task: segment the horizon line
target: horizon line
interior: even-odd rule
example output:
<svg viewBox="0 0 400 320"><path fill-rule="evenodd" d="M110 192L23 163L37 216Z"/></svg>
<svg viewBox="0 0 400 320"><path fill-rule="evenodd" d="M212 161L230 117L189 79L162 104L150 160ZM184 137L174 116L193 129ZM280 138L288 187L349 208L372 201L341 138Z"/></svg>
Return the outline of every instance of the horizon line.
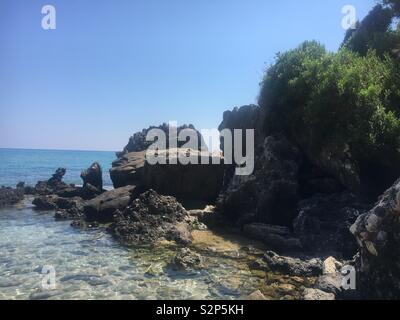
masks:
<svg viewBox="0 0 400 320"><path fill-rule="evenodd" d="M96 150L78 149L64 149L54 148L56 149L50 148L36 148L12 147L0 147L0 151L2 148L3 150L7 149L12 150L22 150L41 151L67 151L86 152L118 152L120 151L110 150Z"/></svg>

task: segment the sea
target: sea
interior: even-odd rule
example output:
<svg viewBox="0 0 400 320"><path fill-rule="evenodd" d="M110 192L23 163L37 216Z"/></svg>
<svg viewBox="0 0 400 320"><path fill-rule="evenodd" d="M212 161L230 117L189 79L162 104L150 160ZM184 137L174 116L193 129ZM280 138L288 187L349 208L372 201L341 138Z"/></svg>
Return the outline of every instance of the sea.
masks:
<svg viewBox="0 0 400 320"><path fill-rule="evenodd" d="M0 208L0 299L54 299L58 300L97 299L149 300L168 299L176 300L185 299L237 299L258 289L265 280L249 269L247 259L242 258L246 251L242 251L240 243L225 240L207 231L200 231L198 245L194 250L200 251L205 260L205 268L197 272L177 271L170 267L170 263L179 248L167 244L154 247L125 247L116 242L103 227L86 230L71 227L71 221L56 221L53 211L37 211L32 204L32 198L26 197L23 202L13 206ZM62 167L68 169L63 181L81 185L80 172L96 161L102 165L105 187L112 187L109 172L112 162L116 157L114 152L43 150L0 149L0 185L14 186L21 181L33 186L38 180L47 180L57 168ZM222 249L213 249L208 247L221 243Z"/></svg>
<svg viewBox="0 0 400 320"><path fill-rule="evenodd" d="M103 173L103 183L105 187L111 187L112 183L110 178L109 171L111 167L112 161L116 159L116 152L108 151L76 151L54 150L13 149L0 149L0 186L15 187L18 182L24 182L28 185L34 186L38 180L46 180L50 178L57 168L66 168L67 170L63 180L67 183L72 183L77 185L81 185L82 181L80 177L81 172L90 166L93 162L97 162L101 165Z"/></svg>

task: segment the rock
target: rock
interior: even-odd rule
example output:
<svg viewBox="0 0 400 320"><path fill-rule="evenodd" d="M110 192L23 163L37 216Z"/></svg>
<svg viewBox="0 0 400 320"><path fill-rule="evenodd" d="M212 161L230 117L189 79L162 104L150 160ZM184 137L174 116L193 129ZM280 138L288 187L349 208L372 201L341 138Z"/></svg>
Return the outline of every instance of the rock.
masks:
<svg viewBox="0 0 400 320"><path fill-rule="evenodd" d="M62 191L67 188L71 186L63 182L62 179L66 172L66 168L58 168L51 178L46 181L40 181L36 184L34 193L38 195L48 195L55 194Z"/></svg>
<svg viewBox="0 0 400 320"><path fill-rule="evenodd" d="M340 294L343 290L342 285L342 278L341 274L337 273L333 274L329 274L323 275L319 277L318 278L314 286L315 289L318 289L322 291L334 294L335 296L340 295Z"/></svg>
<svg viewBox="0 0 400 320"><path fill-rule="evenodd" d="M182 248L175 256L169 266L170 267L175 270L180 271L189 271L198 270L203 268L203 258L198 254L194 252L187 248Z"/></svg>
<svg viewBox="0 0 400 320"><path fill-rule="evenodd" d="M83 207L85 202L79 197L70 198L66 198L60 197L56 195L49 195L47 196L41 196L34 198L33 203L37 210L42 210L46 211L49 210L56 210L55 217L60 220L83 218Z"/></svg>
<svg viewBox="0 0 400 320"><path fill-rule="evenodd" d="M263 259L271 271L278 272L284 274L288 274L294 276L304 276L302 277L317 276L322 273L322 264L321 260L315 258L308 260L303 260L299 258L289 257L280 256L273 252L269 251L264 255Z"/></svg>
<svg viewBox="0 0 400 320"><path fill-rule="evenodd" d="M138 152L133 152L125 153L112 163L112 167L110 170L110 176L112 181L115 188L118 188L129 185L138 185L142 184L143 178L143 169L145 162L145 151L140 151Z"/></svg>
<svg viewBox="0 0 400 320"><path fill-rule="evenodd" d="M81 173L81 177L83 181L82 196L85 199L91 199L101 194L103 191L102 170L100 165L95 161L89 168L85 170Z"/></svg>
<svg viewBox="0 0 400 320"><path fill-rule="evenodd" d="M84 209L85 216L87 221L109 222L113 221L113 216L117 210L123 210L129 205L133 198L135 193L136 187L134 186L125 186L125 187L114 189L106 192L102 194L97 197L86 202Z"/></svg>
<svg viewBox="0 0 400 320"><path fill-rule="evenodd" d="M336 274L340 272L339 270L342 266L342 264L332 257L328 257L323 263L323 274L326 275L332 274Z"/></svg>
<svg viewBox="0 0 400 320"><path fill-rule="evenodd" d="M157 150L157 157L168 159L167 164L160 164L150 165L146 160L146 152L134 152L125 154L119 159L113 162L113 166L109 173L115 187L124 186L128 184L142 186L146 188L155 190L161 194L170 195L174 196L180 199L212 201L216 199L223 183L224 169L223 160L220 154L215 154L204 151L199 151L191 149L170 149L166 150ZM192 164L182 165L177 157L186 157L188 152L194 157L198 158L203 157L209 159L210 165ZM210 164L213 162L218 162L221 164ZM172 164L175 160L177 164Z"/></svg>
<svg viewBox="0 0 400 320"><path fill-rule="evenodd" d="M299 239L295 238L288 228L279 226L275 226L257 223L252 223L254 224L244 225L243 230L244 234L250 238L261 241L267 245L271 249L280 252L294 252L301 251L302 247Z"/></svg>
<svg viewBox="0 0 400 320"><path fill-rule="evenodd" d="M268 300L260 290L256 290L258 291L255 291L246 297L245 300L253 301L262 300Z"/></svg>
<svg viewBox="0 0 400 320"><path fill-rule="evenodd" d="M184 125L177 128L170 127L169 124L165 123L159 126L152 126L148 128L134 134L129 140L128 144L124 148L122 152L117 153L117 157L119 158L128 153L133 152L138 152L147 150L153 143L153 141L146 141L146 137L149 131L153 129L159 129L163 131L166 135L167 144L166 147L169 148L169 139L177 141L177 137L176 134L178 134L183 130L190 129L191 133L190 138L188 137L186 141L178 141L177 148L184 146L189 140L191 138L197 139L199 146L199 150L203 151L207 151L207 147L201 134L197 131L193 125ZM176 133L174 133L176 129Z"/></svg>
<svg viewBox="0 0 400 320"><path fill-rule="evenodd" d="M149 190L141 195L131 203L129 207L114 216L115 222L111 225L110 230L116 239L125 244L148 244L163 240L175 241L180 244L189 244L192 240L190 233L191 225L185 221L191 220L188 213L174 197L162 196L153 190Z"/></svg>
<svg viewBox="0 0 400 320"><path fill-rule="evenodd" d="M357 221L351 226L351 231L357 240L359 247L359 255L356 262L357 278L357 290L362 297L376 299L397 299L400 295L400 205L400 179L380 197L375 207L368 212L358 217Z"/></svg>
<svg viewBox="0 0 400 320"><path fill-rule="evenodd" d="M35 198L34 199L32 203L34 206L35 204L36 209L39 210L53 210L57 208L56 203L57 196L40 196Z"/></svg>
<svg viewBox="0 0 400 320"><path fill-rule="evenodd" d="M6 206L13 205L17 203L23 199L24 195L24 189L20 188L14 189L6 187L0 187L0 207Z"/></svg>
<svg viewBox="0 0 400 320"><path fill-rule="evenodd" d="M296 204L298 200L298 186L297 177L300 161L299 151L293 146L282 136L268 136L261 144L256 146L255 155L255 168L253 174L249 176L233 176L219 196L217 202L217 210L231 222L240 225L256 222L278 225L291 226L292 222L296 215Z"/></svg>
<svg viewBox="0 0 400 320"><path fill-rule="evenodd" d="M335 295L331 293L329 293L316 289L314 289L308 288L304 290L303 295L303 300L324 300L322 301L331 300L335 300Z"/></svg>
<svg viewBox="0 0 400 320"><path fill-rule="evenodd" d="M319 194L298 203L298 207L299 213L293 223L294 234L299 238L304 249L311 254L330 255L334 256L338 258L351 259L357 251L357 244L349 230L350 227L361 213L367 210L369 205L352 194L348 192L338 193L340 194L326 195Z"/></svg>

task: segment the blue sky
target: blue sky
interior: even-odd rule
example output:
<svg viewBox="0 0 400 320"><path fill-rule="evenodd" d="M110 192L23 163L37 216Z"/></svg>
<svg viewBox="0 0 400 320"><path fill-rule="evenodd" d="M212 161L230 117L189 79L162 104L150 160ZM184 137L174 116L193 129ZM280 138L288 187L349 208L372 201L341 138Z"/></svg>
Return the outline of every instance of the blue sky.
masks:
<svg viewBox="0 0 400 320"><path fill-rule="evenodd" d="M362 19L373 6L374 0L177 0L45 0L0 0L0 147L96 150L120 150L127 142L129 136L142 128L173 120L180 124L191 123L200 128L216 128L221 121L223 111L246 104L256 103L261 79L266 66L274 61L275 54L295 47L304 40L317 40L325 44L328 50L337 51L345 33L341 26L342 15L341 10L344 5L351 4L357 9L358 18ZM55 6L57 15L57 29L44 31L41 27L41 7L48 4Z"/></svg>

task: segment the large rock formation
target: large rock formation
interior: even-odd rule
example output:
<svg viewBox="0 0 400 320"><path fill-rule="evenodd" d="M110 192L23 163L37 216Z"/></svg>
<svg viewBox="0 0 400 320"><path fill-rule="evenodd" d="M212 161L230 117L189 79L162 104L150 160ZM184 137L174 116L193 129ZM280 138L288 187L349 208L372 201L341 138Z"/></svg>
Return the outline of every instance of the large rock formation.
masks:
<svg viewBox="0 0 400 320"><path fill-rule="evenodd" d="M142 194L129 205L126 209L119 213L116 213L114 217L115 221L110 228L113 235L121 242L125 244L145 244L154 243L161 240L170 240L178 243L187 245L193 240L190 231L190 220L188 214L181 204L173 197L159 195L154 190L150 190Z"/></svg>
<svg viewBox="0 0 400 320"><path fill-rule="evenodd" d="M355 236L360 247L360 254L357 260L357 289L360 295L368 298L397 299L400 297L400 179L391 188L386 191L372 210L358 217L357 221L351 226L351 231Z"/></svg>
<svg viewBox="0 0 400 320"><path fill-rule="evenodd" d="M221 212L233 222L235 221L241 225L251 222L259 222L286 226L290 226L296 215L296 203L299 199L298 194L298 188L297 175L299 168L300 159L298 150L292 145L282 136L270 136L264 139L262 144L256 147L255 169L253 174L249 176L233 176L229 182L226 189L221 193L217 202L217 209Z"/></svg>
<svg viewBox="0 0 400 320"><path fill-rule="evenodd" d="M146 137L149 131L153 129L159 129L163 131L166 136L167 141L166 149L170 148L169 143L169 139L177 141L177 136L181 131L186 129L190 129L190 134L186 141L178 141L176 147L181 147L185 145L191 138L197 139L199 146L199 150L206 151L207 149L206 145L201 134L197 131L193 125L184 125L177 128L170 127L169 124L165 123L159 126L152 126L139 132L137 132L129 138L129 142L128 143L121 152L117 153L117 157L120 158L124 155L131 152L138 152L146 150L155 142L151 141L147 141Z"/></svg>
<svg viewBox="0 0 400 320"><path fill-rule="evenodd" d="M223 160L221 154L214 154L207 151L202 151L178 148L179 149L157 150L157 156L160 160L160 163L152 165L146 161L146 151L126 153L121 158L113 162L113 166L110 171L110 175L114 185L117 188L122 186L131 185L143 186L144 188L153 189L162 194L175 196L180 199L191 200L198 200L211 201L215 200L222 187L224 171ZM199 164L182 164L179 159L186 159L189 155L198 159ZM207 160L210 164L200 164L202 157ZM214 162L220 164L211 164Z"/></svg>

